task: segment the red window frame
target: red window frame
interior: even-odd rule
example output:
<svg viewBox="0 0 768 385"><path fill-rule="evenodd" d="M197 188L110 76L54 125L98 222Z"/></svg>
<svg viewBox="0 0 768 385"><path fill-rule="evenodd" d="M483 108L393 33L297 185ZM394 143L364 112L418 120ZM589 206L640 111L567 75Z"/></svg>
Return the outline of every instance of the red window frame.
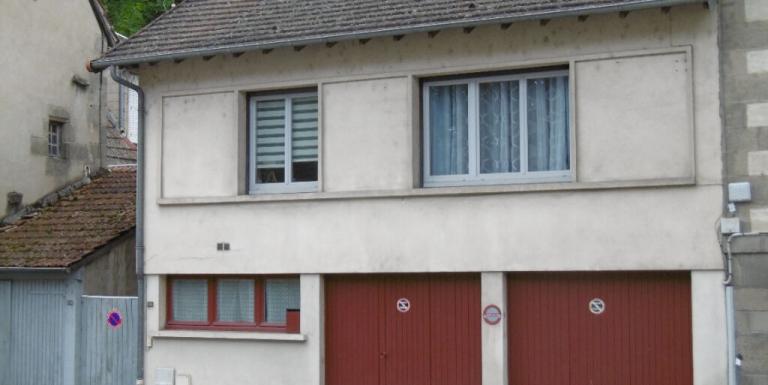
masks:
<svg viewBox="0 0 768 385"><path fill-rule="evenodd" d="M211 330L234 331L261 331L295 333L299 333L298 320L298 311L293 315L288 312L285 324L266 323L265 306L266 302L265 281L269 279L299 279L299 276L233 276L175 275L167 277L166 288L166 329L173 330ZM218 286L216 282L220 279L246 279L254 281L254 322L230 322L217 320L218 306L217 290ZM206 280L208 301L207 312L207 321L203 322L197 321L178 321L173 319L173 281L183 279Z"/></svg>

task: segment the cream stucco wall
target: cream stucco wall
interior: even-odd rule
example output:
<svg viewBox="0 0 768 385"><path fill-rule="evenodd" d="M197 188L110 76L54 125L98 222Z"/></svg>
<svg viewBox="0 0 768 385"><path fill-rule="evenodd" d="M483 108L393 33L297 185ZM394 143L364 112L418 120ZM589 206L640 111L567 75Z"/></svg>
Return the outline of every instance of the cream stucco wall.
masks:
<svg viewBox="0 0 768 385"><path fill-rule="evenodd" d="M83 165L94 167L99 165L99 127L100 74L91 74L84 69L87 58L97 58L101 53L101 33L87 1L34 0L11 0L3 2L0 14L0 97L0 217L4 216L6 208L6 194L12 190L24 194L24 203L30 203L66 183L83 175ZM49 118L65 119L63 140L66 144L66 159L54 159L47 156L47 132ZM89 83L88 88L80 88L70 81L75 74Z"/></svg>
<svg viewBox="0 0 768 385"><path fill-rule="evenodd" d="M302 341L275 341L254 334L232 342L233 335L160 336L152 341L147 357L149 377L156 367L174 367L197 384L238 383L249 376L283 384L322 384L322 348L312 342L322 342L321 273L378 272L609 270L697 270L693 282L696 385L722 384L724 365L717 353L705 353L721 346L721 306L715 277L722 266L714 226L721 213L721 148L715 15L699 5L673 8L669 14L654 10L634 12L624 19L613 15L590 16L586 22L556 18L544 26L534 22L513 24L507 31L491 26L477 28L470 34L446 29L430 40L425 34L409 35L398 42L388 38L374 39L364 45L351 41L331 47L309 46L299 52L289 49L171 63L139 69L147 97L147 212L146 267L151 281L147 294L163 309L163 274L232 274L293 273L302 274ZM565 65L570 69L574 175L571 183L420 189L419 78L432 76L546 66ZM316 86L321 99L320 192L263 197L238 195L244 191L244 100L246 92ZM486 276L483 298L494 298L499 276ZM160 310L148 319L148 333L163 334ZM179 116L179 100L199 106L187 116ZM504 352L489 337L483 352ZM498 368L501 357L485 362L486 371ZM230 251L216 251L216 242L230 242ZM209 359L205 366L195 365L203 354ZM179 135L182 127L194 135ZM179 181L185 172L191 179Z"/></svg>
<svg viewBox="0 0 768 385"><path fill-rule="evenodd" d="M554 20L545 26L528 23L515 24L506 32L495 26L479 28L471 34L447 29L433 39L417 34L399 41L376 39L367 44L342 43L332 48L312 45L299 52L289 49L227 57L162 64L141 69L142 83L147 93L147 272L153 274L180 273L252 273L624 269L719 269L721 262L712 226L720 214L720 125L717 100L717 60L713 13L691 5L667 14L654 10L638 12L624 19L612 15L592 16L585 23L570 19ZM482 188L417 189L420 158L418 109L412 108L420 77L566 63L571 67L575 181L557 185L559 191L535 192L553 185ZM321 192L267 197L237 197L244 180L242 144L245 118L232 116L248 91L289 88L315 85L321 95ZM215 244L230 242L230 252L216 252Z"/></svg>

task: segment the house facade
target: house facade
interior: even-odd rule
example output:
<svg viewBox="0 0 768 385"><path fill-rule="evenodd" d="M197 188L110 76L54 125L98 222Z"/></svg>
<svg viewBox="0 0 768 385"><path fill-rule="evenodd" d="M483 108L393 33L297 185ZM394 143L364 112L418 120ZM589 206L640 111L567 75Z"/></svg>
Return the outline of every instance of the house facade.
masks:
<svg viewBox="0 0 768 385"><path fill-rule="evenodd" d="M101 56L116 37L108 25L102 24L102 28L94 14L103 15L97 1L63 1L45 0L32 2L12 0L5 3L5 8L0 17L0 34L7 37L0 42L0 49L7 53L0 61L0 81L4 85L0 91L0 166L0 218L15 214L25 206L80 179L86 172L85 168L95 171L106 165L132 163L127 155L115 156L113 150L108 148L107 132L111 124L110 117L123 110L127 126L130 95L107 76L90 73L85 68L85 59ZM107 104L107 93L126 96Z"/></svg>
<svg viewBox="0 0 768 385"><path fill-rule="evenodd" d="M99 139L100 100L101 96L100 76L89 74L83 66L83 55L98 55L103 52L101 31L87 3L44 1L36 2L12 1L7 3L1 18L3 40L0 46L4 52L9 52L0 63L2 81L0 123L3 128L0 140L0 161L3 165L0 175L0 193L3 199L2 212L4 216L54 190L81 177L85 166L97 169L100 164ZM52 65L48 55L55 55L58 65ZM83 23L71 23L73 19L83 20Z"/></svg>
<svg viewBox="0 0 768 385"><path fill-rule="evenodd" d="M242 384L256 380L262 384L526 384L587 383L724 384L727 374L723 263L715 227L723 208L718 13L701 1L620 1L562 2L525 9L510 2L445 2L329 5L316 20L299 3L265 5L188 0L91 65L100 70L111 65L136 66L146 98L145 227L146 320L145 373L146 383ZM252 42L239 45L225 40L242 32ZM200 15L227 32L207 29Z"/></svg>

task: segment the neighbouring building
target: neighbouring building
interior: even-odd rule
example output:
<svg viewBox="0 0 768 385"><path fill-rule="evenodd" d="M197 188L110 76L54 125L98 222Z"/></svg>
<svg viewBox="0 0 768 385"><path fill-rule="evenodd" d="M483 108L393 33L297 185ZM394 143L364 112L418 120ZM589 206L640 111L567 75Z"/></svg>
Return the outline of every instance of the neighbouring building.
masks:
<svg viewBox="0 0 768 385"><path fill-rule="evenodd" d="M39 210L30 212L12 225L0 226L0 385L29 385L40 384L63 385L135 385L136 283L134 251L135 201L135 168L123 167L102 170L76 184L69 190L60 192L58 200Z"/></svg>
<svg viewBox="0 0 768 385"><path fill-rule="evenodd" d="M187 0L91 64L93 70L127 66L139 75L146 96L145 229L146 325L143 367L147 384L403 385L408 384L629 384L722 385L728 380L726 301L718 222L724 211L718 4L693 0L422 1L241 1Z"/></svg>
<svg viewBox="0 0 768 385"><path fill-rule="evenodd" d="M726 232L741 231L728 241L732 254L734 311L733 320L735 345L732 354L739 359L738 383L746 385L768 384L768 177L768 144L766 137L768 126L768 0L720 0L721 34L721 72L725 149L724 164L727 200L735 205L725 213L741 228L731 228Z"/></svg>
<svg viewBox="0 0 768 385"><path fill-rule="evenodd" d="M70 1L44 0L35 1L11 0L3 2L3 10L0 14L0 49L3 53L0 58L0 179L0 218L16 213L26 205L81 178L86 172L86 168L94 171L109 164L134 163L126 153L114 158L107 147L108 131L130 126L130 111L135 111L135 103L130 103L131 96L109 78L109 74L91 74L85 68L86 59L100 56L118 38L108 25L101 25L96 15L103 15L97 0ZM107 94L120 94L121 98L113 98L107 103ZM120 147L131 147L126 143Z"/></svg>

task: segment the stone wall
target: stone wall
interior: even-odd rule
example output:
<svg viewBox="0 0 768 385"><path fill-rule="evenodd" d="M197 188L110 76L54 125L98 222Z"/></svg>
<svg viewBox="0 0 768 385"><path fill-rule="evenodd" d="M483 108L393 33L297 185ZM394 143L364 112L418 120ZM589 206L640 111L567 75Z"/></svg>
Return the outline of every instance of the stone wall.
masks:
<svg viewBox="0 0 768 385"><path fill-rule="evenodd" d="M724 182L751 182L752 202L738 203L736 215L741 219L742 232L768 232L768 138L768 0L720 0L721 28L721 66L722 76L725 159ZM743 385L768 385L768 235L736 239L733 244L734 254L736 329L737 338L736 351L742 358L742 364L739 370L739 383Z"/></svg>

